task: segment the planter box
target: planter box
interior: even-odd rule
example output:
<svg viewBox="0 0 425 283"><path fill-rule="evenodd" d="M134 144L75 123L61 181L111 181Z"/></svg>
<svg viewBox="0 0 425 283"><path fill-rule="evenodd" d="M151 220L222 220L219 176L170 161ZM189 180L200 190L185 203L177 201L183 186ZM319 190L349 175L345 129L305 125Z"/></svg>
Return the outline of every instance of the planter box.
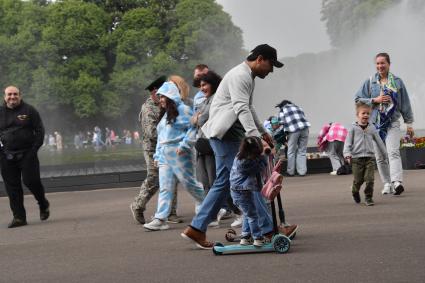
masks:
<svg viewBox="0 0 425 283"><path fill-rule="evenodd" d="M332 171L332 166L329 158L325 157L326 158L307 159L307 174L328 173ZM287 171L286 170L287 166L287 161L285 160L282 164L282 173Z"/></svg>
<svg viewBox="0 0 425 283"><path fill-rule="evenodd" d="M416 167L416 162L425 163L425 148L404 147L400 149L400 151L402 162L402 166L404 170L418 169Z"/></svg>

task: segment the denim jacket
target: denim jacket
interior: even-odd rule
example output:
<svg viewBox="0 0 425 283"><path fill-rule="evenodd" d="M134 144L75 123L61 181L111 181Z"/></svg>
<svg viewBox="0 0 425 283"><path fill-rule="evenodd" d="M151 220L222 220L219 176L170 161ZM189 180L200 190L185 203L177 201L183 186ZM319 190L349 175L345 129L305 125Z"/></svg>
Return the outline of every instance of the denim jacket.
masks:
<svg viewBox="0 0 425 283"><path fill-rule="evenodd" d="M230 174L230 186L232 190L238 190L236 191L244 190L257 191L261 190L259 182L261 179L261 172L266 168L267 164L267 160L265 156L260 157L255 159L238 159L237 155L234 160Z"/></svg>
<svg viewBox="0 0 425 283"><path fill-rule="evenodd" d="M413 114L408 93L402 80L398 77L394 75L394 79L397 86L397 97L398 103L395 111L392 117L391 122L396 122L402 116L405 123L410 124L414 122ZM376 111L378 104L372 103L372 99L380 95L380 86L378 82L379 78L379 74L377 72L375 75L365 81L362 86L356 94L355 99L356 102L360 101L367 104L372 106L374 111L372 113L370 121L375 124L377 116L377 111Z"/></svg>

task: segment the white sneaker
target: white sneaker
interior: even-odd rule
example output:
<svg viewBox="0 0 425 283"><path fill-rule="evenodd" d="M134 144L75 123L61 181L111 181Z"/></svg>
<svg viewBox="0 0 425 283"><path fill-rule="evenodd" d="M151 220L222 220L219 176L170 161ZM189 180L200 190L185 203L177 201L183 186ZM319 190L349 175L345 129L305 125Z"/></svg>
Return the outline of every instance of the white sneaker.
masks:
<svg viewBox="0 0 425 283"><path fill-rule="evenodd" d="M330 175L334 176L337 175L337 171L334 171L330 172Z"/></svg>
<svg viewBox="0 0 425 283"><path fill-rule="evenodd" d="M216 221L213 221L208 224L208 227L215 228L219 228L219 220L214 220Z"/></svg>
<svg viewBox="0 0 425 283"><path fill-rule="evenodd" d="M221 208L218 213L217 216L217 221L220 222L224 215L225 216L227 212L227 210L223 208L222 208Z"/></svg>
<svg viewBox="0 0 425 283"><path fill-rule="evenodd" d="M250 237L248 238L241 238L240 243L240 245L245 246L254 244L253 243L252 238Z"/></svg>
<svg viewBox="0 0 425 283"><path fill-rule="evenodd" d="M259 238L261 239L254 239L254 241L253 245L256 247L262 247L265 243L265 242L264 238Z"/></svg>
<svg viewBox="0 0 425 283"><path fill-rule="evenodd" d="M156 231L165 230L169 229L169 225L165 221L155 218L154 220L149 223L145 224L144 223L144 228L145 228L151 231Z"/></svg>
<svg viewBox="0 0 425 283"><path fill-rule="evenodd" d="M235 219L231 224L231 227L234 228L238 228L242 227L243 217L242 215L237 215Z"/></svg>
<svg viewBox="0 0 425 283"><path fill-rule="evenodd" d="M382 195L391 194L392 194L394 193L394 189L391 183L386 183L385 182L384 187L382 191Z"/></svg>

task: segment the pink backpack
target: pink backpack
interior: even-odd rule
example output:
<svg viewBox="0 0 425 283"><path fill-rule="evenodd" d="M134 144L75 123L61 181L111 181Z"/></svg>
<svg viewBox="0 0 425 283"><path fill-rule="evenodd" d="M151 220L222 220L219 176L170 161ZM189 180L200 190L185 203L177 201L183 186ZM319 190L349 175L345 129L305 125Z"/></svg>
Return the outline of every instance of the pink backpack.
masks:
<svg viewBox="0 0 425 283"><path fill-rule="evenodd" d="M271 174L267 181L264 185L261 191L262 195L269 200L273 200L280 192L282 188L283 177L280 173L282 164L280 159L276 165L275 165Z"/></svg>

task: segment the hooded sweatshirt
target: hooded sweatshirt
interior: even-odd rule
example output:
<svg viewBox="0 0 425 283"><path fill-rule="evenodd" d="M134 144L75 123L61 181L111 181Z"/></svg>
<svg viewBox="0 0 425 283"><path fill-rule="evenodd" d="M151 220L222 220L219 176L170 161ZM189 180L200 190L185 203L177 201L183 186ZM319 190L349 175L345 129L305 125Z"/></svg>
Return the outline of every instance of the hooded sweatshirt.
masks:
<svg viewBox="0 0 425 283"><path fill-rule="evenodd" d="M374 147L374 143L376 143L380 154L385 157L386 153L386 148L375 127L369 123L367 127L363 130L357 122L352 124L351 128L349 129L348 134L345 141L343 153L344 157L360 158L363 157L375 157Z"/></svg>
<svg viewBox="0 0 425 283"><path fill-rule="evenodd" d="M157 126L158 139L154 156L154 160L160 163L166 163L163 152L163 148L166 146L176 146L182 150L190 151L190 147L189 142L194 142L196 132L191 125L190 119L193 114L192 108L183 103L180 97L179 91L173 82L166 82L157 90L157 95L161 96L162 95L172 100L176 103L178 114L175 121L171 124L167 124L167 114L164 115Z"/></svg>

